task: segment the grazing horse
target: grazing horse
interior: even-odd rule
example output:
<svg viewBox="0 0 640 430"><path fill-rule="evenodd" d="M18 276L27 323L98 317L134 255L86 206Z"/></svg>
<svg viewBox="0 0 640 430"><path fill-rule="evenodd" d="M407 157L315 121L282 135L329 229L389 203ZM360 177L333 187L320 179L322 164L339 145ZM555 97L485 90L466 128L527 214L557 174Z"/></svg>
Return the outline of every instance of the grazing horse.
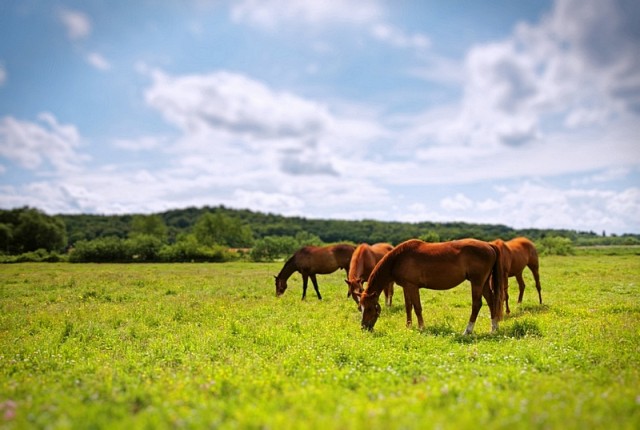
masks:
<svg viewBox="0 0 640 430"><path fill-rule="evenodd" d="M348 274L348 279L345 281L349 287L347 297L351 296L357 304L359 304L360 296L364 289L363 286L369 277L375 266L382 258L386 254L393 249L393 246L387 243L377 243L373 245L363 243L357 246L352 256ZM385 303L390 307L392 303L393 291L393 282L384 287L385 299Z"/></svg>
<svg viewBox="0 0 640 430"><path fill-rule="evenodd" d="M516 277L519 287L518 305L522 302L525 286L523 275L524 268L528 267L532 272L539 298L539 303L542 304L541 291L541 286L539 278L539 263L537 251L534 244L528 239L523 237L519 237L505 242L498 240L491 242L500 247L503 257L503 268L505 275L503 278L503 284L506 307L506 313L510 313L508 287L508 277Z"/></svg>
<svg viewBox="0 0 640 430"><path fill-rule="evenodd" d="M316 274L329 274L334 272L339 269L345 269L348 277L349 264L355 247L347 244L339 244L321 247L315 246L306 246L298 250L294 254L284 265L279 274L275 276L276 296L281 296L287 288L287 281L292 274L297 271L301 273L303 278L303 288L302 299L304 300L306 296L307 286L310 277L317 294L318 299L322 299L318 286L316 278Z"/></svg>
<svg viewBox="0 0 640 430"><path fill-rule="evenodd" d="M470 319L464 334L471 334L484 297L490 308L492 323L492 331L496 331L502 315L502 270L498 246L473 239L466 239L442 243L427 243L413 238L397 246L382 258L369 277L367 286L361 296L360 303L362 311L362 327L372 331L381 311L378 300L384 286L392 281L403 287L407 320L407 326L411 326L411 316L412 306L415 311L420 329L424 328L419 292L419 288L438 290L452 289L466 280L471 281L472 307ZM493 276L494 283L490 282Z"/></svg>

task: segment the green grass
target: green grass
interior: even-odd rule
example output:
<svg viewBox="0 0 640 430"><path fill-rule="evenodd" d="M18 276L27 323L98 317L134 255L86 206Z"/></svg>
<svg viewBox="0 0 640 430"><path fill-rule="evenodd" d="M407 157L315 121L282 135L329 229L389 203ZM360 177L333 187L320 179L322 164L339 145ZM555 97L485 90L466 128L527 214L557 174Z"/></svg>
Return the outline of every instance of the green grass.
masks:
<svg viewBox="0 0 640 430"><path fill-rule="evenodd" d="M640 258L629 256L544 257L540 263L544 305L539 306L530 273L526 273L527 288L522 306L515 303L517 284L511 280L512 313L501 324L499 333L491 335L488 307L484 304L473 336L461 336L470 314L470 287L467 283L447 292L421 291L426 329L406 329L402 291L397 287L393 308L384 308L373 333L361 332L355 303L347 298L343 272L318 278L324 299L319 302L310 286L305 303L301 301L301 277L294 275L284 296L276 300L273 279L281 264L228 263L218 264L118 265L22 264L0 266L0 428L203 428L340 429L473 428L602 428L633 429L640 428Z"/></svg>

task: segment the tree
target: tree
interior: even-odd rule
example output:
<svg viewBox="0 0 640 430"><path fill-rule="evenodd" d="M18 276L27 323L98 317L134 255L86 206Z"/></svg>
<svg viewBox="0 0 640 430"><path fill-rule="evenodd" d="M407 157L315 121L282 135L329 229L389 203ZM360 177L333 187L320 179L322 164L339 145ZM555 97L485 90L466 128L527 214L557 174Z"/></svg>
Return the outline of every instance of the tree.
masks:
<svg viewBox="0 0 640 430"><path fill-rule="evenodd" d="M49 216L35 209L25 208L18 217L18 222L13 231L12 249L20 253L34 251L40 249L44 249L48 251L58 251L63 249L67 243L66 228L64 222L58 218Z"/></svg>
<svg viewBox="0 0 640 430"><path fill-rule="evenodd" d="M250 247L253 242L253 236L249 226L243 225L241 221L223 214L205 213L199 218L194 227L194 234L199 243L207 246L220 245L237 248Z"/></svg>
<svg viewBox="0 0 640 430"><path fill-rule="evenodd" d="M162 218L158 215L134 215L131 222L131 227L130 236L133 237L137 235L145 235L152 236L164 242L167 238L167 227Z"/></svg>

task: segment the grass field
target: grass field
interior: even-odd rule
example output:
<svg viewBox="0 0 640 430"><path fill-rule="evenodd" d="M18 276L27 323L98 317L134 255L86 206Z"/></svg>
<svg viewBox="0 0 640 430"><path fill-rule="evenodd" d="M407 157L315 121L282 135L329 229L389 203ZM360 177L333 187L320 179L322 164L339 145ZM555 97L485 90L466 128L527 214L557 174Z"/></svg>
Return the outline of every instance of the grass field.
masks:
<svg viewBox="0 0 640 430"><path fill-rule="evenodd" d="M252 263L133 265L14 264L0 266L0 428L269 428L273 429L540 428L584 429L589 428L640 429L640 260L639 256L605 256L544 257L540 263L544 305L539 306L529 272L523 305L516 305L517 285L511 280L512 314L502 322L499 333L491 335L488 307L484 304L473 336L461 336L470 314L470 287L467 283L447 292L421 291L426 329L406 329L402 291L397 288L393 307L384 308L373 333L360 331L360 316L352 300L347 300L343 273L318 277L324 300L318 302L312 289L302 303L300 275L294 275L284 296L276 300L273 279L281 265Z"/></svg>

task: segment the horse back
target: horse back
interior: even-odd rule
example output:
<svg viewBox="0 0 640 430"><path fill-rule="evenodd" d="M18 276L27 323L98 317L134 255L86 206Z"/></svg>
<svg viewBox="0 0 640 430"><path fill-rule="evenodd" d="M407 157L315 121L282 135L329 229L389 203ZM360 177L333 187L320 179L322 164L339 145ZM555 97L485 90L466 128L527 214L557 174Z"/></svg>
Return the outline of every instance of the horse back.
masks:
<svg viewBox="0 0 640 430"><path fill-rule="evenodd" d="M416 241L397 253L392 274L393 279L400 285L412 284L420 288L425 288L437 290L444 290L452 288L467 280L474 282L484 282L490 274L496 259L495 252L491 246L484 242L472 239L463 240L440 243L428 243ZM396 252L400 245L391 252Z"/></svg>
<svg viewBox="0 0 640 430"><path fill-rule="evenodd" d="M532 265L537 266L538 264L538 255L534 244L528 239L523 237L519 237L506 242L506 244L511 254L511 263L509 271L509 276L514 276L522 272L526 266Z"/></svg>

